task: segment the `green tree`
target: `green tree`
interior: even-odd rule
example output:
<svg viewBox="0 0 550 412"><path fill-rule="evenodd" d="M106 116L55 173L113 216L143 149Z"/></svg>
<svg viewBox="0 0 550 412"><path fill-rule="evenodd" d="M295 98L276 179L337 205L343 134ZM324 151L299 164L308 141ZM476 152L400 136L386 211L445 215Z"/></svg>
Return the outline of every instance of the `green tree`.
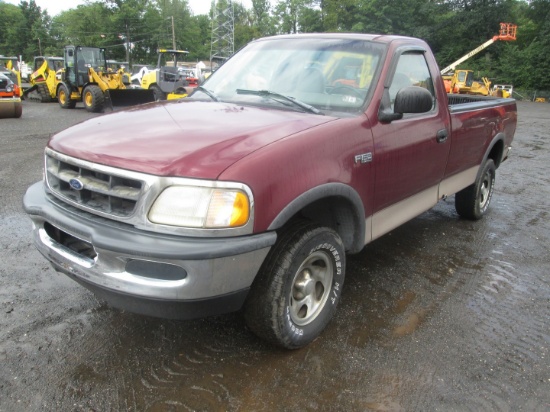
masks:
<svg viewBox="0 0 550 412"><path fill-rule="evenodd" d="M91 4L81 5L76 8L65 11L53 18L52 25L52 33L56 34L55 40L60 53L65 45L74 45L110 48L121 41L115 37L114 29L110 23L111 12L103 3L89 3Z"/></svg>
<svg viewBox="0 0 550 412"><path fill-rule="evenodd" d="M255 29L254 37L260 37L272 35L276 33L275 19L271 14L271 4L269 0L252 0L252 24Z"/></svg>
<svg viewBox="0 0 550 412"><path fill-rule="evenodd" d="M51 21L49 15L38 6L34 0L27 1L21 1L19 5L15 6L10 4L0 3L0 53L7 55L8 54L17 56L22 55L23 59L28 61L32 60L34 56L39 54L42 48L42 43L46 48L51 42L51 38L49 34L49 28Z"/></svg>
<svg viewBox="0 0 550 412"><path fill-rule="evenodd" d="M522 78L521 86L537 90L543 90L550 91L550 79L548 75L550 71L550 1L546 0L532 0L525 10L525 20L521 21L521 25L518 25L518 31L520 59L517 64L524 69L521 73L515 72L512 64L502 61L502 64L515 74L514 78Z"/></svg>
<svg viewBox="0 0 550 412"><path fill-rule="evenodd" d="M0 54L8 56L21 54L24 48L24 39L20 37L20 28L26 26L25 18L19 6L5 3L0 3Z"/></svg>
<svg viewBox="0 0 550 412"><path fill-rule="evenodd" d="M298 33L302 31L300 24L300 18L305 10L312 4L311 0L279 0L275 7L274 12L279 21L278 33Z"/></svg>

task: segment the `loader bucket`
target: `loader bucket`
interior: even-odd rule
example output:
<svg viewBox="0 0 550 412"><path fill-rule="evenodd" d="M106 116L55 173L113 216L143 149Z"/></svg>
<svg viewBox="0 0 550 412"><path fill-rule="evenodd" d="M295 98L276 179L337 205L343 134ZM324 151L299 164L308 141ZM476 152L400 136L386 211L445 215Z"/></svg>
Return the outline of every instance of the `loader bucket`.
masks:
<svg viewBox="0 0 550 412"><path fill-rule="evenodd" d="M137 105L145 103L154 102L155 100L154 94L152 90L148 89L109 89L105 93L106 106L111 108Z"/></svg>
<svg viewBox="0 0 550 412"><path fill-rule="evenodd" d="M0 98L0 118L17 118L21 117L22 113L22 109L21 100L18 98Z"/></svg>

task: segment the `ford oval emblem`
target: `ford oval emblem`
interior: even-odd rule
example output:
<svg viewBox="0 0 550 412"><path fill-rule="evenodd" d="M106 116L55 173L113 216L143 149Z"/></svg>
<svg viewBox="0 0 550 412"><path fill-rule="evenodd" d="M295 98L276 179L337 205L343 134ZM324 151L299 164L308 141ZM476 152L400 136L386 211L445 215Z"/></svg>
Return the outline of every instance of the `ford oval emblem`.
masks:
<svg viewBox="0 0 550 412"><path fill-rule="evenodd" d="M84 185L79 179L73 178L69 180L69 184L72 189L79 191L83 189Z"/></svg>

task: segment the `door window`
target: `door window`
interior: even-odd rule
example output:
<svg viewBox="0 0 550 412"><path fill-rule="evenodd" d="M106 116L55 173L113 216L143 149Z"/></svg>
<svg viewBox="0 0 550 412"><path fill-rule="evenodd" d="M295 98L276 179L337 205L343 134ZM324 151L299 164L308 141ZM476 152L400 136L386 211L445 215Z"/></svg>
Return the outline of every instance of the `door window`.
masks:
<svg viewBox="0 0 550 412"><path fill-rule="evenodd" d="M392 81L389 90L391 104L392 110L397 93L403 88L409 86L417 86L425 88L431 93L434 98L434 105L435 103L435 98L433 80L429 71L428 66L423 53L413 52L408 52L400 55Z"/></svg>

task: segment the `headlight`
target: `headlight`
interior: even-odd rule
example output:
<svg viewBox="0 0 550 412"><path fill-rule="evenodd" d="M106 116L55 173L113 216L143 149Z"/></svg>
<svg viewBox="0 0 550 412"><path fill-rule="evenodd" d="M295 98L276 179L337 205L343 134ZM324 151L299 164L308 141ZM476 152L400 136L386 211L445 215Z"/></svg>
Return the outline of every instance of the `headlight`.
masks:
<svg viewBox="0 0 550 412"><path fill-rule="evenodd" d="M250 217L250 199L246 193L238 189L183 186L172 186L165 189L155 201L149 212L148 218L153 223L173 226L210 229L239 227L245 225Z"/></svg>
<svg viewBox="0 0 550 412"><path fill-rule="evenodd" d="M10 85L7 85L6 89L5 89L8 93L13 91L14 89L14 88L13 84L8 84Z"/></svg>

